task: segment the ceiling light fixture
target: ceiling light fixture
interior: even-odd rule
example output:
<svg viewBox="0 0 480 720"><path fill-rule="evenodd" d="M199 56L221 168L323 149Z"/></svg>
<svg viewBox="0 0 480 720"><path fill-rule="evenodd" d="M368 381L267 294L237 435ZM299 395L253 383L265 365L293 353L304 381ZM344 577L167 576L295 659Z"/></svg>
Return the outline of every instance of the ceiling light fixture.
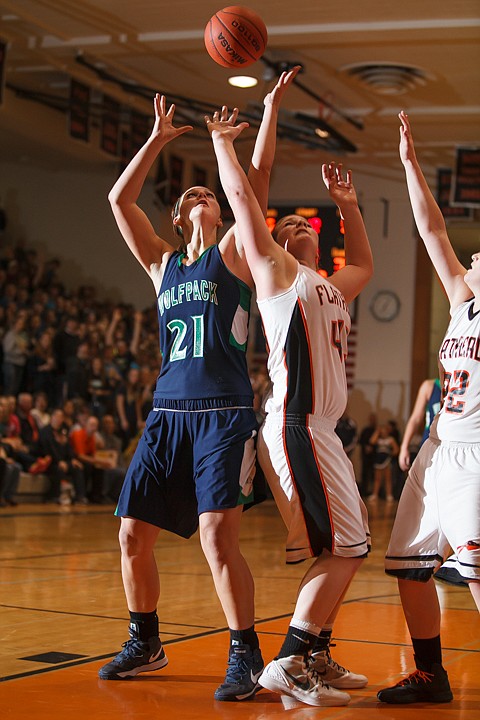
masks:
<svg viewBox="0 0 480 720"><path fill-rule="evenodd" d="M393 95L402 94L414 90L420 85L425 85L427 81L432 79L425 71L420 68L413 66L390 63L359 63L343 67L341 70L356 78L371 89L380 94L387 95Z"/></svg>
<svg viewBox="0 0 480 720"><path fill-rule="evenodd" d="M253 87L258 84L258 80L251 76L233 76L228 79L228 83L234 87L245 88Z"/></svg>

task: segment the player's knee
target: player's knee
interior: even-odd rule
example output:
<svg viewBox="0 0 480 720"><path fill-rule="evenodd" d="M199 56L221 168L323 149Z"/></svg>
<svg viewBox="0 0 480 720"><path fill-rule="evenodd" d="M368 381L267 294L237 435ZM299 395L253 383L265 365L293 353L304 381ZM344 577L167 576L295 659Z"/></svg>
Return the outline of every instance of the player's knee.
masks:
<svg viewBox="0 0 480 720"><path fill-rule="evenodd" d="M135 557L151 551L151 547L150 543L147 543L141 533L137 531L131 526L122 524L119 533L119 541L121 552L123 557Z"/></svg>
<svg viewBox="0 0 480 720"><path fill-rule="evenodd" d="M209 563L214 563L220 565L225 564L232 553L236 544L232 540L231 536L215 525L209 525L202 527L200 534L202 549Z"/></svg>

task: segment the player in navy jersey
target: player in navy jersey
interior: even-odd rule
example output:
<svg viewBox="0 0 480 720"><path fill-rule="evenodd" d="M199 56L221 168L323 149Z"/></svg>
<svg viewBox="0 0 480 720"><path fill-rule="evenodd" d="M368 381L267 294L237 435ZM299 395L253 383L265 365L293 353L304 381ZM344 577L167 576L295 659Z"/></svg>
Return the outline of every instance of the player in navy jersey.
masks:
<svg viewBox="0 0 480 720"><path fill-rule="evenodd" d="M167 110L165 97L157 94L154 100L155 120L152 134L121 175L108 196L120 231L132 252L149 275L156 291L163 362L146 426L127 473L115 514L121 517L120 539L123 579L130 616L130 639L116 658L98 671L101 679L121 680L168 664L160 639L156 609L160 593L158 572L153 551L160 528L189 538L199 526L200 539L230 631L231 641L226 681L215 691L216 700L244 700L254 696L263 664L254 624L254 582L239 546L239 529L243 505L251 499L255 459L254 440L257 426L253 406L253 394L245 360L252 279L235 226L218 242L217 233L222 224L220 208L214 193L205 187L192 187L181 195L172 212L174 230L181 245L180 251L159 237L137 201L149 171L163 146L193 128L173 126L174 104ZM248 176L260 204L266 212L270 171L274 155L277 111L281 98L298 71L298 67L281 76L272 92L268 94Z"/></svg>
<svg viewBox="0 0 480 720"><path fill-rule="evenodd" d="M400 157L405 169L408 191L417 227L449 300L451 319L439 353L440 376L443 381L443 403L430 428L429 436L423 444L410 470L400 500L385 561L386 572L397 577L401 599L413 646L416 670L395 686L379 691L378 698L385 703L448 702L453 698L446 671L443 667L440 636L441 614L433 575L451 546L455 553L453 562L460 576L466 581L480 611L480 253L473 254L470 268L466 269L458 260L449 240L443 216L431 193L416 157L408 116L400 112Z"/></svg>
<svg viewBox="0 0 480 720"><path fill-rule="evenodd" d="M317 272L318 235L305 218L295 215L282 218L275 228L275 239L269 234L261 210L236 156L233 142L246 126L225 108L206 119L217 158L222 185L231 206L254 280L268 351L267 365L272 384L272 392L265 405L267 415L259 441L258 449L264 471L288 529L287 563L315 558L301 582L293 618L279 654L265 669L259 681L262 686L314 706L345 705L351 697L341 689L367 685L367 677L350 672L331 661L328 648L331 626L355 572L368 552L370 541L365 507L359 494L351 464L334 429L346 406L347 388L345 365L350 319L347 304L355 298L371 277L373 265L369 243L350 174L343 178L341 166L322 165L323 179L344 220L346 267L327 280Z"/></svg>
<svg viewBox="0 0 480 720"><path fill-rule="evenodd" d="M399 452L399 465L402 471L408 471L411 465L411 459L410 444L416 432L423 426L423 430L421 439L419 446L424 443L429 434L431 424L441 405L441 388L439 378L430 378L423 381L419 388L412 412L406 424Z"/></svg>

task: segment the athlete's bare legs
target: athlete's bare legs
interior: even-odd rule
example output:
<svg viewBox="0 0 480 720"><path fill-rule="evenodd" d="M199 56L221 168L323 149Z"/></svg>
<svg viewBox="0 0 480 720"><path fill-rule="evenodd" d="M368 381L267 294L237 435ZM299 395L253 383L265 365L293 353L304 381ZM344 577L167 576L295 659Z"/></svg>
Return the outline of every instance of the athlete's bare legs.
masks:
<svg viewBox="0 0 480 720"><path fill-rule="evenodd" d="M216 590L228 623L230 634L229 662L224 683L217 688L214 695L216 701L247 700L254 696L259 687L258 679L263 669L263 660L260 651L258 637L254 628L254 584L252 575L239 547L239 536L243 505L227 510L202 513L199 518L200 540L206 558L211 570ZM243 677L248 668L248 680ZM240 678L239 667L243 669Z"/></svg>
<svg viewBox="0 0 480 720"><path fill-rule="evenodd" d="M420 639L437 637L440 633L440 627L441 615L439 602L437 593L433 578L426 583L417 581L398 579L398 585L403 608L405 616L411 637Z"/></svg>
<svg viewBox="0 0 480 720"><path fill-rule="evenodd" d="M158 571L153 549L159 533L159 528L146 522L127 517L121 519L121 524L119 536L121 551L121 560L122 576L129 611L148 613L156 610L160 593L160 584Z"/></svg>
<svg viewBox="0 0 480 720"><path fill-rule="evenodd" d="M254 626L254 582L248 566L240 551L239 542L239 535L243 506L227 510L202 513L199 518L200 540L206 558L211 570L216 590L228 623L229 628L240 630Z"/></svg>
<svg viewBox="0 0 480 720"><path fill-rule="evenodd" d="M335 556L325 552L316 559L307 572L301 582L295 610L294 616L313 623L319 627L330 621L331 616L335 617L345 593L355 573L362 562L363 558L350 558Z"/></svg>
<svg viewBox="0 0 480 720"><path fill-rule="evenodd" d="M323 625L323 627L328 626L333 626L334 623L339 611L349 587L353 578L353 574L351 578L347 584L342 595L338 600L336 605Z"/></svg>
<svg viewBox="0 0 480 720"><path fill-rule="evenodd" d="M122 680L134 677L141 672L160 669L168 663L159 635L159 624L156 610L160 593L160 582L153 550L159 532L159 528L146 522L127 517L122 517L119 535L121 550L121 560L122 576L130 618L129 628L130 640L123 644L123 649L114 659L99 669L99 677L104 680Z"/></svg>
<svg viewBox="0 0 480 720"><path fill-rule="evenodd" d="M392 497L392 484L391 467L389 466L385 468L376 468L374 474L374 487L371 495L369 499L378 499L380 490L383 483L385 484L385 495L387 499Z"/></svg>
<svg viewBox="0 0 480 720"><path fill-rule="evenodd" d="M478 610L480 613L480 581L473 581L469 582L469 588L472 595L476 604Z"/></svg>

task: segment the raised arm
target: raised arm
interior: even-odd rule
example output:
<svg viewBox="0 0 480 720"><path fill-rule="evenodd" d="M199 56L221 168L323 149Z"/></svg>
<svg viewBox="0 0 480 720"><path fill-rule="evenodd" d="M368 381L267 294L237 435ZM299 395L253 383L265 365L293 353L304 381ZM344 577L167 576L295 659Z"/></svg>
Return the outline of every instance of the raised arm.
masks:
<svg viewBox="0 0 480 720"><path fill-rule="evenodd" d="M105 335L105 343L108 347L114 345L114 339L115 331L118 325L122 318L122 311L118 308L114 308L111 320L107 328Z"/></svg>
<svg viewBox="0 0 480 720"><path fill-rule="evenodd" d="M275 157L278 114L279 108L285 93L302 67L298 65L288 72L282 72L274 88L264 97L264 111L256 140L248 175L249 181L264 215L266 215L271 171Z"/></svg>
<svg viewBox="0 0 480 720"><path fill-rule="evenodd" d="M344 241L346 265L329 279L343 294L347 303L352 301L369 281L373 273L373 262L371 250L363 219L359 207L356 193L352 180L352 174L350 170L347 172L346 179L342 178L342 164L331 163L322 165L322 174L324 182L329 191L330 196L339 209L344 223Z"/></svg>
<svg viewBox="0 0 480 720"><path fill-rule="evenodd" d="M266 225L264 216L250 183L238 160L234 147L234 140L249 124L244 122L235 125L238 113L236 108L229 117L227 107L223 106L221 113L215 112L212 119L205 117L208 130L211 135L218 164L221 183L235 218L237 234L245 250L247 261L255 283L259 299L277 293L278 282L282 283L286 268L296 261L275 243ZM292 278L296 275L294 270Z"/></svg>
<svg viewBox="0 0 480 720"><path fill-rule="evenodd" d="M140 311L136 311L134 315L134 324L131 342L130 343L129 349L133 356L137 357L140 340L143 322L143 313Z"/></svg>
<svg viewBox="0 0 480 720"><path fill-rule="evenodd" d="M184 133L192 129L191 125L175 128L173 124L175 106L171 105L167 112L165 96L155 95L154 103L155 120L151 135L120 176L108 196L118 227L131 251L150 276L156 286L158 282L158 269L161 264L164 253L173 251L173 247L157 235L149 219L136 203L148 174L159 153L167 143Z"/></svg>
<svg viewBox="0 0 480 720"><path fill-rule="evenodd" d="M275 155L278 112L282 100L286 91L293 81L301 66L295 66L291 71L282 73L274 87L264 98L264 111L256 139L253 153L247 177L265 218L267 212L271 170ZM251 274L251 268L247 268L246 256L241 237L235 224L225 235L222 239L220 246L226 260L228 249L235 248L235 252L230 255L231 268L241 276L243 268L249 278ZM240 267L236 264L240 262Z"/></svg>
<svg viewBox="0 0 480 720"><path fill-rule="evenodd" d="M418 391L414 406L406 425L401 444L399 454L399 463L400 467L403 471L407 471L410 466L410 457L409 446L414 435L421 427L422 431L425 425L425 413L427 404L433 389L434 380L427 378L421 385Z"/></svg>
<svg viewBox="0 0 480 720"><path fill-rule="evenodd" d="M400 132L400 143L399 147L400 157L405 169L408 190L413 213L418 230L437 273L446 291L452 309L470 297L472 293L465 284L463 280L466 271L457 258L449 240L444 219L439 207L430 190L417 160L408 117L403 110L398 114L401 121Z"/></svg>

